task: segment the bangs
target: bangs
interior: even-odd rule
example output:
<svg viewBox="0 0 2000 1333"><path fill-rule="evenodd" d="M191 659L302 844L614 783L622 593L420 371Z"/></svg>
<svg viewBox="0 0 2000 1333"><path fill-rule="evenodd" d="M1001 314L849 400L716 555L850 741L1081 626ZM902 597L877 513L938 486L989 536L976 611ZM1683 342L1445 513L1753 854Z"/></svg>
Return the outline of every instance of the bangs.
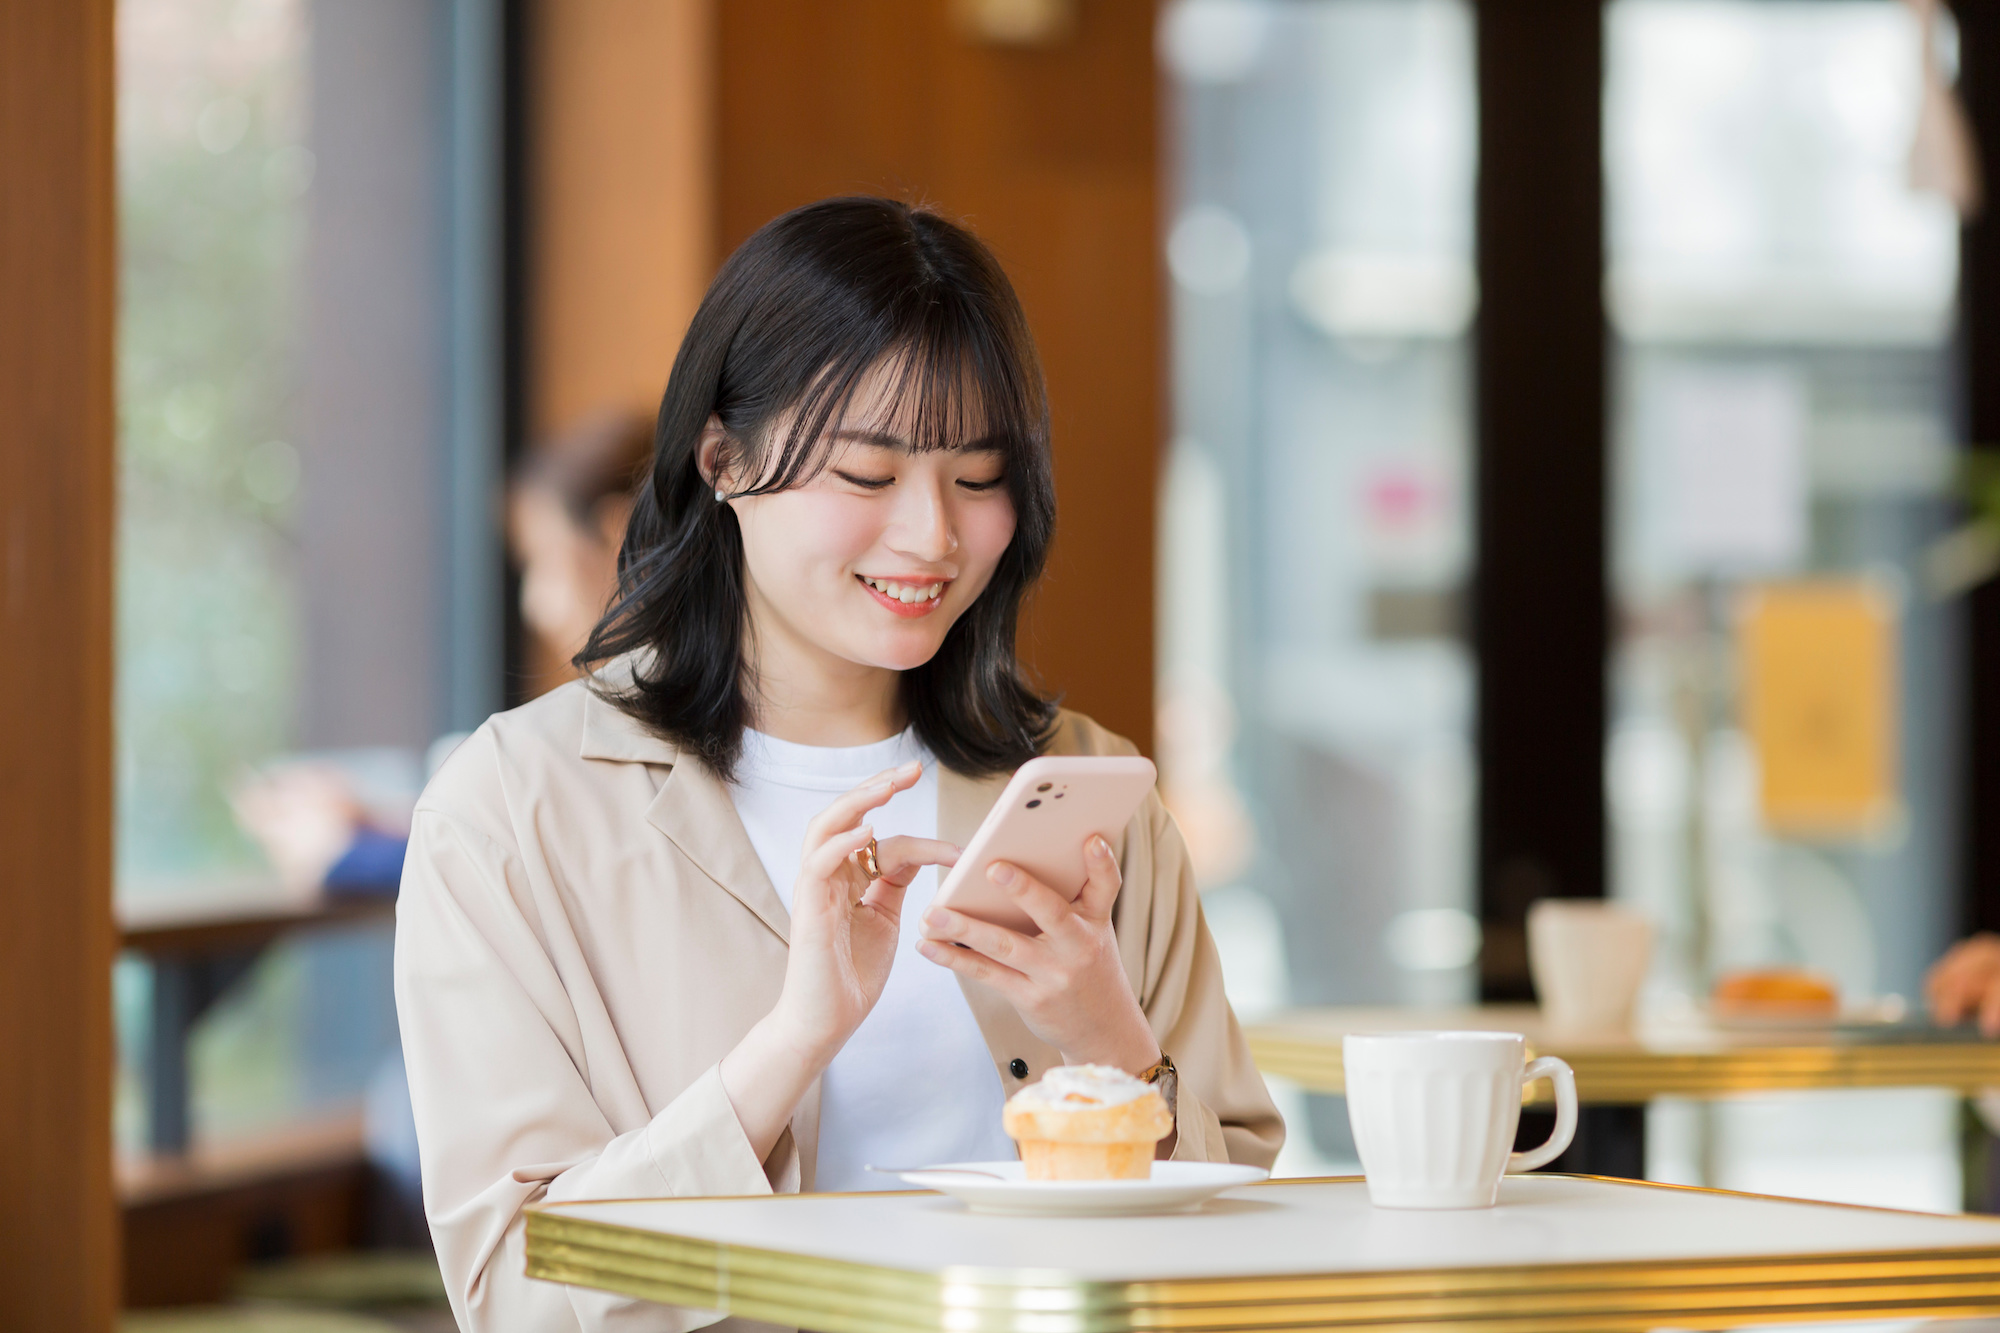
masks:
<svg viewBox="0 0 2000 1333"><path fill-rule="evenodd" d="M918 328L893 330L895 336L859 340L832 353L791 402L768 415L763 430L752 429L740 438L742 474L761 479L735 495L765 494L806 485L822 472L844 439L862 437L915 452L1000 451L1010 469L1038 461L1046 447L1047 421L1042 385L1023 374L1024 361L1004 328L996 328L962 304L926 304Z"/></svg>

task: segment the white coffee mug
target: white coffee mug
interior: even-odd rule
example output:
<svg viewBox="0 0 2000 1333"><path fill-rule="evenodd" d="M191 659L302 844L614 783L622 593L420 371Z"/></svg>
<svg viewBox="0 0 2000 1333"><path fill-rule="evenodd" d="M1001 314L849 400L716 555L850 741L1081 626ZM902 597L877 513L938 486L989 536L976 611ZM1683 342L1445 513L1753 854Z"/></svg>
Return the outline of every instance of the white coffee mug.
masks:
<svg viewBox="0 0 2000 1333"><path fill-rule="evenodd" d="M1630 1027L1634 1005L1651 962L1654 935L1649 919L1629 909L1595 900L1540 899L1530 906L1527 921L1530 968L1546 1025L1553 1031L1580 1035L1621 1033Z"/></svg>
<svg viewBox="0 0 2000 1333"><path fill-rule="evenodd" d="M1348 1035L1344 1041L1345 1092L1351 1125L1373 1204L1388 1208L1439 1209L1493 1207L1503 1173L1533 1170L1556 1158L1572 1142L1577 1122L1577 1099L1573 1071L1562 1060L1548 1056L1526 1063L1526 1040L1521 1034L1483 1031L1434 1031ZM1511 1152L1526 1085L1544 1076L1553 1080L1556 1093L1556 1125L1548 1142L1529 1152Z"/></svg>

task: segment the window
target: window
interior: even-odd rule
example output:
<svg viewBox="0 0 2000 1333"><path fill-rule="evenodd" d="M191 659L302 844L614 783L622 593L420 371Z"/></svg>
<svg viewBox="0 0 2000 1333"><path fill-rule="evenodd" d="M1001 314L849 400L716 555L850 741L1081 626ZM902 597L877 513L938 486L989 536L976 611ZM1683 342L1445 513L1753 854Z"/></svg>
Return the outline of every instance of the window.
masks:
<svg viewBox="0 0 2000 1333"><path fill-rule="evenodd" d="M279 893L271 865L237 826L229 795L255 767L308 751L348 771L363 802L389 809L413 801L425 751L440 734L471 727L500 704L501 575L496 490L502 448L499 220L501 17L489 0L434 6L311 5L305 0L120 0L117 11L121 273L117 694L118 900L151 913ZM283 940L197 1028L192 1046L195 1128L210 1137L352 1103L395 1042L386 928ZM140 1144L150 972L136 958L118 970L121 1146Z"/></svg>
<svg viewBox="0 0 2000 1333"><path fill-rule="evenodd" d="M1479 937L1470 890L1472 666L1457 611L1469 557L1469 328L1477 302L1472 243L1476 140L1471 13L1459 0L1340 0L1311 4L1183 0L1163 12L1160 49L1171 80L1171 224L1165 251L1172 280L1175 422L1161 517L1160 750L1167 796L1188 838L1239 1008L1287 1003L1448 1002L1472 999ZM1350 1155L1339 1103L1315 1103L1311 1137L1330 1154Z"/></svg>
<svg viewBox="0 0 2000 1333"><path fill-rule="evenodd" d="M1954 904L1952 611L1930 599L1922 578L1924 551L1949 525L1954 459L1949 411L1958 222L1944 199L1912 191L1906 174L1924 63L1911 9L1885 0L1780 4L1743 0L1615 0L1608 11L1606 115L1608 302L1616 343L1614 582L1621 613L1608 767L1617 894L1642 903L1670 932L1653 980L1663 991L1699 997L1714 971L1744 964L1799 963L1833 974L1850 1001L1917 996L1921 973L1947 942ZM1882 617L1890 680L1878 703L1894 753L1885 800L1805 829L1774 802L1776 753L1741 722L1756 705L1759 590L1797 590L1806 582ZM1751 1109L1714 1132L1741 1154L1727 1185L1825 1196L1843 1190L1879 1203L1955 1207L1959 1199L1950 1115L1928 1105L1885 1109L1863 1096L1863 1109L1817 1121ZM1817 1137L1826 1153L1799 1179L1784 1176L1786 1152ZM1882 1117L1903 1128L1877 1137Z"/></svg>
<svg viewBox="0 0 2000 1333"><path fill-rule="evenodd" d="M297 509L301 467L296 429L304 247L314 157L306 144L306 8L302 0L124 0L119 13L119 158L121 269L117 735L118 743L118 868L121 893L142 893L163 882L256 872L262 861L231 817L224 793L242 768L288 748L293 731L297 669Z"/></svg>

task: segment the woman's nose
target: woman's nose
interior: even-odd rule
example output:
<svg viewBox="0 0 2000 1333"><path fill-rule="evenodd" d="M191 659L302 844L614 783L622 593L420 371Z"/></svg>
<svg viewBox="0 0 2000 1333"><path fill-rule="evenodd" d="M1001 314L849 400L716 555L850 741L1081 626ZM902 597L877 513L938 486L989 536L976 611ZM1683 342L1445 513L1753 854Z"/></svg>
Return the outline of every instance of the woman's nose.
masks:
<svg viewBox="0 0 2000 1333"><path fill-rule="evenodd" d="M947 499L934 487L914 486L905 490L903 503L899 505L890 544L916 559L929 562L945 559L958 549L959 544Z"/></svg>

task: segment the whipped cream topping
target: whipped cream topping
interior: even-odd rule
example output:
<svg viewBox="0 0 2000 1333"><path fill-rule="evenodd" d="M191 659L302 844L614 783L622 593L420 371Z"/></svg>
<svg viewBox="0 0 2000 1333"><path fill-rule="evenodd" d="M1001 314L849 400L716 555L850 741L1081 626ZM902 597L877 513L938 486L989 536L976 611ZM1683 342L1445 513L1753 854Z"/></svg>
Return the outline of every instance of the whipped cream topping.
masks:
<svg viewBox="0 0 2000 1333"><path fill-rule="evenodd" d="M1086 1064L1052 1068L1036 1083L1015 1094L1015 1101L1044 1109L1063 1110L1095 1109L1134 1101L1153 1089L1148 1084L1115 1067Z"/></svg>

